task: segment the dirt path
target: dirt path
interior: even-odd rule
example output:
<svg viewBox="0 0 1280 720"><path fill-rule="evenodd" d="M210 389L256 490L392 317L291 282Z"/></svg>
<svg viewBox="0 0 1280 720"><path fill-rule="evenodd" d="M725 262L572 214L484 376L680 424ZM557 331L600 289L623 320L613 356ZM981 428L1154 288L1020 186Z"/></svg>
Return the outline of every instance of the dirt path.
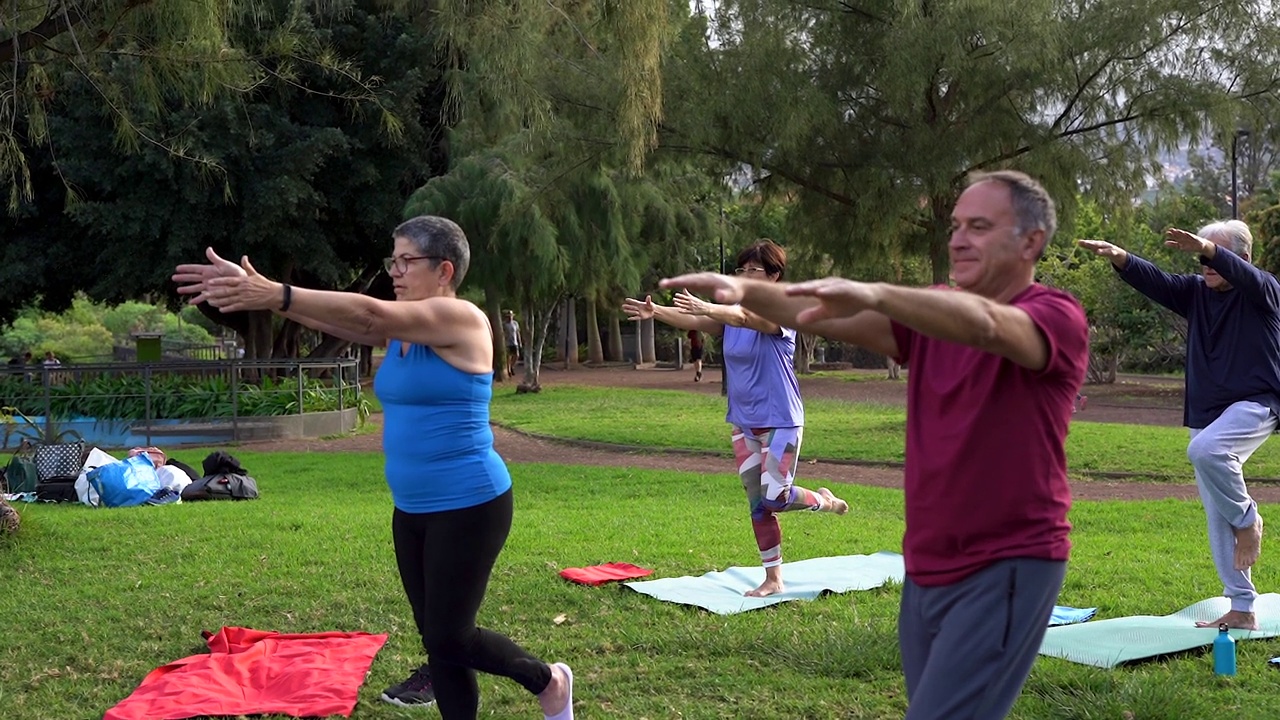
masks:
<svg viewBox="0 0 1280 720"><path fill-rule="evenodd" d="M644 453L602 444L567 442L534 437L495 426L495 448L510 463L532 462L577 465L612 466L704 473L732 473L730 458L687 452ZM1181 386L1175 382L1144 382L1085 388L1089 401L1084 415L1095 421L1177 426L1181 424ZM705 373L703 382L694 384L691 371L610 369L544 372L544 386L558 383L679 389L710 394L719 394L718 373ZM871 379L854 382L838 378L803 378L802 391L806 397L828 397L876 403L905 403L905 382ZM1076 500L1197 499L1195 486L1144 482L1073 481L1072 488ZM803 460L798 475L799 483L812 485L820 481L902 488L902 469ZM245 444L244 448L259 451L347 452L381 452L381 415L371 417L375 432L327 440L315 439L269 441ZM1280 502L1280 487L1259 485L1249 489L1259 502ZM511 385L498 384L496 392L509 392Z"/></svg>

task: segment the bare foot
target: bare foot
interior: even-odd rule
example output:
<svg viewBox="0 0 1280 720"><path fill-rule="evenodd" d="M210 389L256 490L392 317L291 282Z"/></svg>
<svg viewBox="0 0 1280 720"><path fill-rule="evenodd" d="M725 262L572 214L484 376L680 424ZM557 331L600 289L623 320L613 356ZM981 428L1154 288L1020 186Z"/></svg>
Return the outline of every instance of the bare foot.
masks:
<svg viewBox="0 0 1280 720"><path fill-rule="evenodd" d="M744 593L745 597L765 597L776 594L784 590L784 586L781 580L772 580L766 579L766 581L756 588Z"/></svg>
<svg viewBox="0 0 1280 720"><path fill-rule="evenodd" d="M1236 543L1234 554L1234 565L1236 570L1247 570L1256 563L1260 555L1261 543L1263 532L1263 521L1261 515L1258 515L1254 525L1246 528L1234 528Z"/></svg>
<svg viewBox="0 0 1280 720"><path fill-rule="evenodd" d="M840 499L834 496L828 488L819 488L817 492L823 499L823 504L820 508L820 511L827 512L833 512L838 515L843 515L847 513L849 508L847 502Z"/></svg>
<svg viewBox="0 0 1280 720"><path fill-rule="evenodd" d="M569 707L572 701L572 675L567 665L560 663L551 664L552 678L547 687L537 696L544 716L548 718L572 718L572 713Z"/></svg>
<svg viewBox="0 0 1280 720"><path fill-rule="evenodd" d="M1255 613L1231 610L1216 620L1208 622L1197 622L1195 627L1206 628L1217 628L1220 624L1225 623L1232 629L1255 630L1259 629Z"/></svg>

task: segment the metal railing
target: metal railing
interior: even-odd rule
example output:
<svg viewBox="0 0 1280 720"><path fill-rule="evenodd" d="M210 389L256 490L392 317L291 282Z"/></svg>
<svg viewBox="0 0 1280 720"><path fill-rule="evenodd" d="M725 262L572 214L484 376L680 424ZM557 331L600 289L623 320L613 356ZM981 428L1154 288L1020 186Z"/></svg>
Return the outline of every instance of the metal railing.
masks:
<svg viewBox="0 0 1280 720"><path fill-rule="evenodd" d="M86 425L99 435L134 437L150 445L156 436L173 438L201 435L213 440L237 441L271 436L270 424L281 425L280 419L337 411L337 423L295 421L282 433L290 437L350 430L349 411L359 411L362 402L357 360L343 358L274 360L168 360L156 363L91 363L54 366L0 366L0 406L15 408L22 414L34 420L47 441L72 428L81 436ZM14 435L32 433L29 423L22 434L19 427L26 421L6 419L0 426L4 433L0 448L10 447Z"/></svg>

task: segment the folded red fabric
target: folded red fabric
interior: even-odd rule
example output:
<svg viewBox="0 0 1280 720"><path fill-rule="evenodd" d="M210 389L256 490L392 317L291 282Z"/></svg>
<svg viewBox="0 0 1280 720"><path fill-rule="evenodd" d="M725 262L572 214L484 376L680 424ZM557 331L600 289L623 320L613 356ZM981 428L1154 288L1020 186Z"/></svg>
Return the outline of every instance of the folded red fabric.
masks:
<svg viewBox="0 0 1280 720"><path fill-rule="evenodd" d="M561 577L576 583L595 586L610 582L644 577L652 574L653 570L626 563L607 563L583 568L566 568L559 573Z"/></svg>
<svg viewBox="0 0 1280 720"><path fill-rule="evenodd" d="M350 716L371 663L387 638L386 634L330 632L310 634L286 634L239 627L224 627L217 634L204 633L211 652L181 659L151 671L131 695L106 712L103 720L180 720L193 717L281 714L297 717Z"/></svg>

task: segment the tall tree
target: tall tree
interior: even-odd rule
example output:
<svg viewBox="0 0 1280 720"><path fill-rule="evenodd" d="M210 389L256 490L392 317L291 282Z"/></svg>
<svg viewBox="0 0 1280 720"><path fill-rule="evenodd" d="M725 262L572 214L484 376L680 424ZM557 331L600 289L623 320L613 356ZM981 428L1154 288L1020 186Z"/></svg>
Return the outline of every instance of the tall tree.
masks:
<svg viewBox="0 0 1280 720"><path fill-rule="evenodd" d="M1278 85L1277 6L1239 0L1206 5L1196 0L1006 3L992 0L910 3L882 0L852 3L829 0L722 0L707 12L706 35L682 35L673 45L674 59L668 65L662 145L734 160L754 167L758 183L797 188L800 215L823 230L823 246L838 258L878 237L918 246L931 259L933 281L944 282L949 272L946 245L949 212L968 172L1013 164L1042 177L1062 205L1067 220L1078 188L1101 200L1132 197L1144 183L1154 152L1200 134L1212 121L1236 116L1240 100L1273 95Z"/></svg>
<svg viewBox="0 0 1280 720"><path fill-rule="evenodd" d="M42 287L82 288L97 299L120 301L165 288L173 264L202 256L204 246L214 246L226 257L250 254L261 271L300 284L366 291L375 282L406 196L443 163L441 76L433 66L432 39L400 19L377 10L372 0L346 4L340 14L295 17L290 6L277 7L296 34L333 61L300 67L289 77L273 73L240 98L219 97L200 110L177 103L152 123L156 130L219 166L220 176L212 179L201 167L152 144L127 153L113 145L108 124L86 100L96 91L85 79L69 83L49 126L68 142L54 164L51 156L44 164L44 189L54 196L21 222L6 253L40 254L36 248L51 247L67 262L43 267ZM269 314L212 315L245 336L248 358L299 353L299 327L290 322L277 328ZM352 102L349 76L332 73L334 65L356 66L347 57L378 78L379 95L375 103ZM263 44L267 17L233 26L230 38L245 45ZM116 86L132 83L142 68L126 58L102 69ZM62 218L56 171L83 196L68 209L74 224ZM339 351L345 344L333 338L314 349L324 355ZM121 258L148 257L146 263L122 262Z"/></svg>

